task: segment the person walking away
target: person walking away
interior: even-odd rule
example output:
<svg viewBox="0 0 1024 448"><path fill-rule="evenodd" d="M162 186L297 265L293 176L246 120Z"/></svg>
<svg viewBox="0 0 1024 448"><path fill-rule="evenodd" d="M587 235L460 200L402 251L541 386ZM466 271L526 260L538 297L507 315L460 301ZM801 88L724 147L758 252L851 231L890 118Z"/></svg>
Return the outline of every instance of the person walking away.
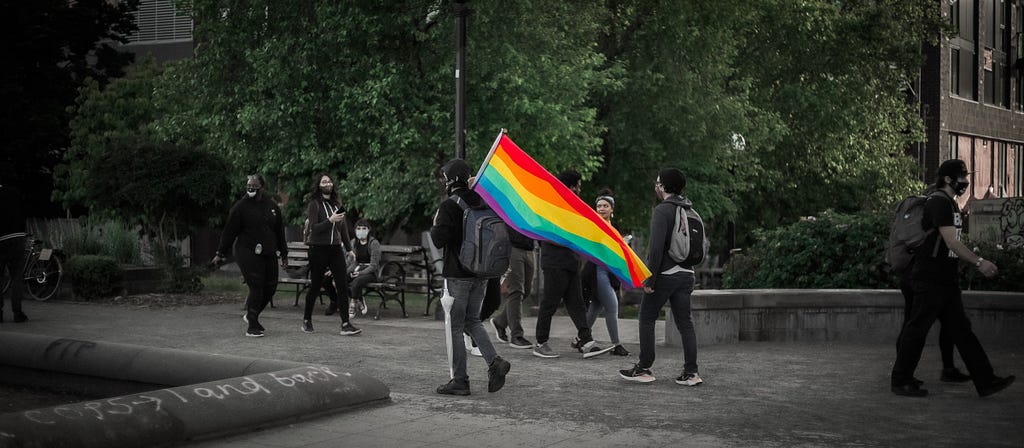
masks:
<svg viewBox="0 0 1024 448"><path fill-rule="evenodd" d="M949 330L979 395L983 397L997 393L1014 382L1015 376L997 377L989 359L973 331L964 309L961 290L958 281L958 264L961 259L970 263L986 277L998 275L998 266L974 253L961 242L962 216L954 197L965 193L969 185L967 165L957 158L942 163L937 171L934 188L943 194L929 196L925 203L922 224L925 230L938 229L931 232L915 254L910 272L914 299L910 319L903 328L896 359L891 374L891 391L898 396L923 397L929 393L916 382L914 376L928 332L935 320L940 320L943 329Z"/></svg>
<svg viewBox="0 0 1024 448"><path fill-rule="evenodd" d="M488 367L488 392L496 392L502 388L511 366L509 362L498 356L480 319L480 311L482 306L487 279L479 278L462 266L459 256L465 231L463 221L464 212L457 200L471 207L479 207L484 205L483 199L475 192L468 188L468 181L471 175L469 167L463 159L453 159L442 167L441 172L449 197L441 203L435 214L430 232L431 239L435 246L443 250L443 273L449 294L455 299L450 311L451 328L448 334L452 348L452 379L436 389L436 393L451 395L470 395L470 386L467 368L467 355L463 333L465 328L476 342Z"/></svg>
<svg viewBox="0 0 1024 448"><path fill-rule="evenodd" d="M28 320L27 315L23 312L22 303L25 295L23 278L27 255L26 248L26 220L23 208L23 197L20 190L16 187L5 183L5 179L0 179L0 206L3 210L0 220L0 273L6 268L10 279L10 299L13 316L13 322L20 323ZM0 323L3 323L3 298L0 296Z"/></svg>
<svg viewBox="0 0 1024 448"><path fill-rule="evenodd" d="M332 176L322 172L315 175L307 209L307 218L310 224L309 249L310 283L306 297L301 330L310 334L314 331L311 319L315 302L325 278L325 274L328 269L332 272L338 298L336 303L348 303L349 296L348 279L346 264L346 254L351 253L351 249L345 219L345 211L340 203ZM351 324L348 312L341 312L341 335L357 335L362 331Z"/></svg>
<svg viewBox="0 0 1024 448"><path fill-rule="evenodd" d="M632 368L619 371L621 377L630 381L646 383L656 380L651 370L655 359L655 323L662 308L667 301L671 308L673 318L682 340L684 360L683 371L675 380L678 385L697 386L704 383L698 372L696 338L691 315L691 296L695 283L693 266L680 264L668 255L676 223L676 218L680 208L691 208L693 203L682 195L687 183L684 174L676 168L662 169L654 183L655 194L663 201L654 208L651 218L647 265L653 273L644 283L644 295L640 304L639 327L640 351L639 360Z"/></svg>
<svg viewBox="0 0 1024 448"><path fill-rule="evenodd" d="M264 194L265 182L262 176L255 174L247 177L246 193L231 209L223 231L218 249L211 263L217 265L234 249L234 255L249 291L246 301L246 312L242 318L247 324L245 335L249 337L261 337L265 335L265 329L258 321L259 316L273 297L278 283L278 256L282 268L287 268L287 247L282 214L278 206Z"/></svg>
<svg viewBox="0 0 1024 448"><path fill-rule="evenodd" d="M578 254L566 247L543 240L541 244L541 265L544 278L544 290L539 306L536 327L536 344L533 350L533 355L543 358L555 358L560 356L548 345L552 318L563 301L571 319L577 330L577 337L572 343L573 348L583 353L583 357L587 359L601 355L611 351L612 347L602 348L593 340L590 328L586 319L586 309L582 299L580 272L580 259ZM578 196L581 188L581 175L572 169L560 173L555 177Z"/></svg>
<svg viewBox="0 0 1024 448"><path fill-rule="evenodd" d="M499 290L503 291L507 289L504 309L500 310L494 318L490 320L493 329L498 340L508 343L510 347L518 349L529 349L533 347L532 342L526 339L522 325L522 308L525 298L529 296L532 290L534 273L536 269L536 259L534 251L534 240L510 228L509 233L512 246L512 251L509 270Z"/></svg>

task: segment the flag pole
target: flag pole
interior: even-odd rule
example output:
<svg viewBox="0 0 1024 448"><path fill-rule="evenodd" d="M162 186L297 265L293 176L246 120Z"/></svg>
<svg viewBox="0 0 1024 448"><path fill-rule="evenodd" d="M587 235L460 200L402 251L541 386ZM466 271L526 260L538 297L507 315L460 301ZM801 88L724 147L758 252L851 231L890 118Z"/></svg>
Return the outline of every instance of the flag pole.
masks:
<svg viewBox="0 0 1024 448"><path fill-rule="evenodd" d="M473 178L473 184L468 187L472 189L480 175L488 164L494 153L503 135L507 134L507 130L505 128L501 128L499 133L482 163L476 174Z"/></svg>

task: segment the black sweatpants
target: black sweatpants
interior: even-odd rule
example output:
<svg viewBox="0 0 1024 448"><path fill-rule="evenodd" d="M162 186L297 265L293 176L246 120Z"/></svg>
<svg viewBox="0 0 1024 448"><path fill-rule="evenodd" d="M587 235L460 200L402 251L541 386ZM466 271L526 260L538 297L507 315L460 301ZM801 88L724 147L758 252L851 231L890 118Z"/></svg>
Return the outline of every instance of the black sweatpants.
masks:
<svg viewBox="0 0 1024 448"><path fill-rule="evenodd" d="M905 301L904 316L900 333L897 339L897 351L899 348L900 340L903 334L903 329L910 320L914 301L914 293L909 273L903 276L900 283L900 289ZM944 369L955 368L953 353L953 337L948 328L944 326L940 326L939 339L939 346L942 363Z"/></svg>
<svg viewBox="0 0 1024 448"><path fill-rule="evenodd" d="M246 301L246 317L249 323L249 328L258 328L258 316L263 311L274 295L278 282L278 260L274 254L257 254L242 250L236 254L236 260L249 291Z"/></svg>
<svg viewBox="0 0 1024 448"><path fill-rule="evenodd" d="M341 245L311 245L309 249L310 283L306 297L304 313L304 320L311 320L314 305L323 284L326 271L330 268L335 284L339 303L348 304L349 294L345 255ZM343 322L349 322L347 310L339 313Z"/></svg>
<svg viewBox="0 0 1024 448"><path fill-rule="evenodd" d="M575 270L544 268L543 272L544 278L544 288L542 298L539 305L536 329L537 344L543 344L549 340L551 322L552 318L563 301L570 317L577 329L579 338L582 343L587 343L593 339L586 317L586 309L582 297L581 278L579 272Z"/></svg>

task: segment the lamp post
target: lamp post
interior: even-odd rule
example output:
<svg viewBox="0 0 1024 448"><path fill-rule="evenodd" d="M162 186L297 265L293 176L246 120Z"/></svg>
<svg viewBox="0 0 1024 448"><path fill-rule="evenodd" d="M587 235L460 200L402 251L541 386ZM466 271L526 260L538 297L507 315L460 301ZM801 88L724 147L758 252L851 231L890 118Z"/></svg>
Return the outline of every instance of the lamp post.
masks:
<svg viewBox="0 0 1024 448"><path fill-rule="evenodd" d="M727 243L729 247L729 251L726 257L731 257L732 253L736 249L735 220L734 218L727 221ZM746 146L745 138L741 134L733 132L732 137L732 148L736 154L744 150ZM729 168L731 180L735 181L735 162Z"/></svg>
<svg viewBox="0 0 1024 448"><path fill-rule="evenodd" d="M455 6L456 26L456 61L455 78L456 82L455 121L455 158L465 159L465 143L466 133L465 116L466 94L465 90L466 68L466 33L468 16L473 12L466 4L466 0L456 0Z"/></svg>

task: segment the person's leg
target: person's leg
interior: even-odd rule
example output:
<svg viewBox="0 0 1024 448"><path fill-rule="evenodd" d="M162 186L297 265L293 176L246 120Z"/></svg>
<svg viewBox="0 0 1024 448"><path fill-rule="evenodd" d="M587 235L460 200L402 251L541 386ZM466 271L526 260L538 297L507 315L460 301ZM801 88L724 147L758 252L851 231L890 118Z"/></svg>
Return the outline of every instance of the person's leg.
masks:
<svg viewBox="0 0 1024 448"><path fill-rule="evenodd" d="M350 281L350 293L353 300L362 301L364 300L364 291L367 285L375 281L376 279L376 275L372 273L368 273L359 275Z"/></svg>
<svg viewBox="0 0 1024 448"><path fill-rule="evenodd" d="M261 256L264 266L264 285L263 296L259 308L260 314L272 300L273 296L276 292L279 279L279 261L274 255L269 256Z"/></svg>
<svg viewBox="0 0 1024 448"><path fill-rule="evenodd" d="M618 303L618 299L608 277L609 273L605 268L598 268L597 273L597 299L595 302L600 302L600 307L604 309L606 327L610 338L610 342L614 345L620 344L620 342L617 325ZM590 320L588 315L588 321L591 322L591 329L595 320ZM593 318L597 317L595 312ZM592 305L591 310L595 310Z"/></svg>
<svg viewBox="0 0 1024 448"><path fill-rule="evenodd" d="M964 311L961 292L958 288L950 288L943 294L944 306L939 317L942 328L948 330L975 385L979 389L989 384L995 376L990 360L973 331L971 324Z"/></svg>
<svg viewBox="0 0 1024 448"><path fill-rule="evenodd" d="M658 283L667 279L671 290L669 300L674 322L681 337L684 355L684 373L698 373L697 356L697 348L695 331L691 316L691 296L694 286L694 276L690 273L678 273L673 275L661 278Z"/></svg>
<svg viewBox="0 0 1024 448"><path fill-rule="evenodd" d="M26 241L25 237L16 237L0 242L0 271L6 266L11 279L9 288L10 292L11 309L14 321L20 321L26 319L22 308L22 304L25 293L23 278L27 255L26 250ZM0 316L2 316L3 298L0 296Z"/></svg>
<svg viewBox="0 0 1024 448"><path fill-rule="evenodd" d="M956 369L953 353L954 345L954 336L952 332L943 325L940 327L939 336L939 344L940 352L943 368L945 370L951 370Z"/></svg>
<svg viewBox="0 0 1024 448"><path fill-rule="evenodd" d="M582 296L581 276L578 271L563 271L567 277L568 283L564 297L566 308L570 317L577 329L579 339L581 346L593 340L591 328L587 323L586 310Z"/></svg>
<svg viewBox="0 0 1024 448"><path fill-rule="evenodd" d="M452 359L453 379L460 382L468 382L467 363L467 354L463 336L466 318L469 311L469 300L474 284L474 279L461 279L447 278L448 291L454 299L450 313L451 328L448 336L451 340L452 346Z"/></svg>
<svg viewBox="0 0 1024 448"><path fill-rule="evenodd" d="M303 319L306 320L311 320L313 310L316 298L319 294L324 280L325 273L328 268L329 258L329 247L320 245L311 245L308 252L310 284L307 290Z"/></svg>
<svg viewBox="0 0 1024 448"><path fill-rule="evenodd" d="M645 293L641 301L639 315L639 336L640 342L639 367L648 369L652 367L655 359L655 325L662 307L668 299L670 291L661 285L666 276L659 276L658 283L653 293Z"/></svg>
<svg viewBox="0 0 1024 448"><path fill-rule="evenodd" d="M481 310L484 305L488 289L492 289L495 286L489 280L479 279L473 279L472 285L469 291L468 301L465 318L465 328L479 349L484 360L489 364L494 360L497 355L489 336L486 330L482 324L481 314ZM500 297L500 290L497 295Z"/></svg>
<svg viewBox="0 0 1024 448"><path fill-rule="evenodd" d="M349 303L349 293L348 276L346 266L346 257L342 246L326 246L329 248L327 260L332 273L336 290L338 294L338 299L339 303ZM346 311L339 313L343 324L349 323L350 317Z"/></svg>
<svg viewBox="0 0 1024 448"><path fill-rule="evenodd" d="M264 278L265 270L260 260L261 256L243 251L236 251L236 261L242 274L248 289L248 293L245 304L246 308L246 319L250 329L259 329L258 316L261 311L259 306L264 295L263 289L266 283Z"/></svg>
<svg viewBox="0 0 1024 448"><path fill-rule="evenodd" d="M543 269L544 281L544 291L539 306L536 327L536 343L539 345L547 342L550 334L551 319L557 310L562 298L569 286L568 274L570 271L559 269Z"/></svg>
<svg viewBox="0 0 1024 448"><path fill-rule="evenodd" d="M904 309L903 320L896 341L897 350L898 350L903 333L903 329L909 321L911 316L913 303L913 295L914 293L909 272L903 274L900 281L900 290L904 299Z"/></svg>
<svg viewBox="0 0 1024 448"><path fill-rule="evenodd" d="M920 360L921 353L925 344L928 332L942 310L944 300L941 295L943 286L921 281L913 281L914 300L910 319L903 329L891 377L892 386L901 386L909 384L914 380L914 373Z"/></svg>
<svg viewBox="0 0 1024 448"><path fill-rule="evenodd" d="M525 250L513 247L509 273L505 280L508 290L506 297L505 309L494 317L494 323L500 328L508 328L510 340L515 340L524 336L524 332L521 323L521 310L526 288L524 284L526 264Z"/></svg>

